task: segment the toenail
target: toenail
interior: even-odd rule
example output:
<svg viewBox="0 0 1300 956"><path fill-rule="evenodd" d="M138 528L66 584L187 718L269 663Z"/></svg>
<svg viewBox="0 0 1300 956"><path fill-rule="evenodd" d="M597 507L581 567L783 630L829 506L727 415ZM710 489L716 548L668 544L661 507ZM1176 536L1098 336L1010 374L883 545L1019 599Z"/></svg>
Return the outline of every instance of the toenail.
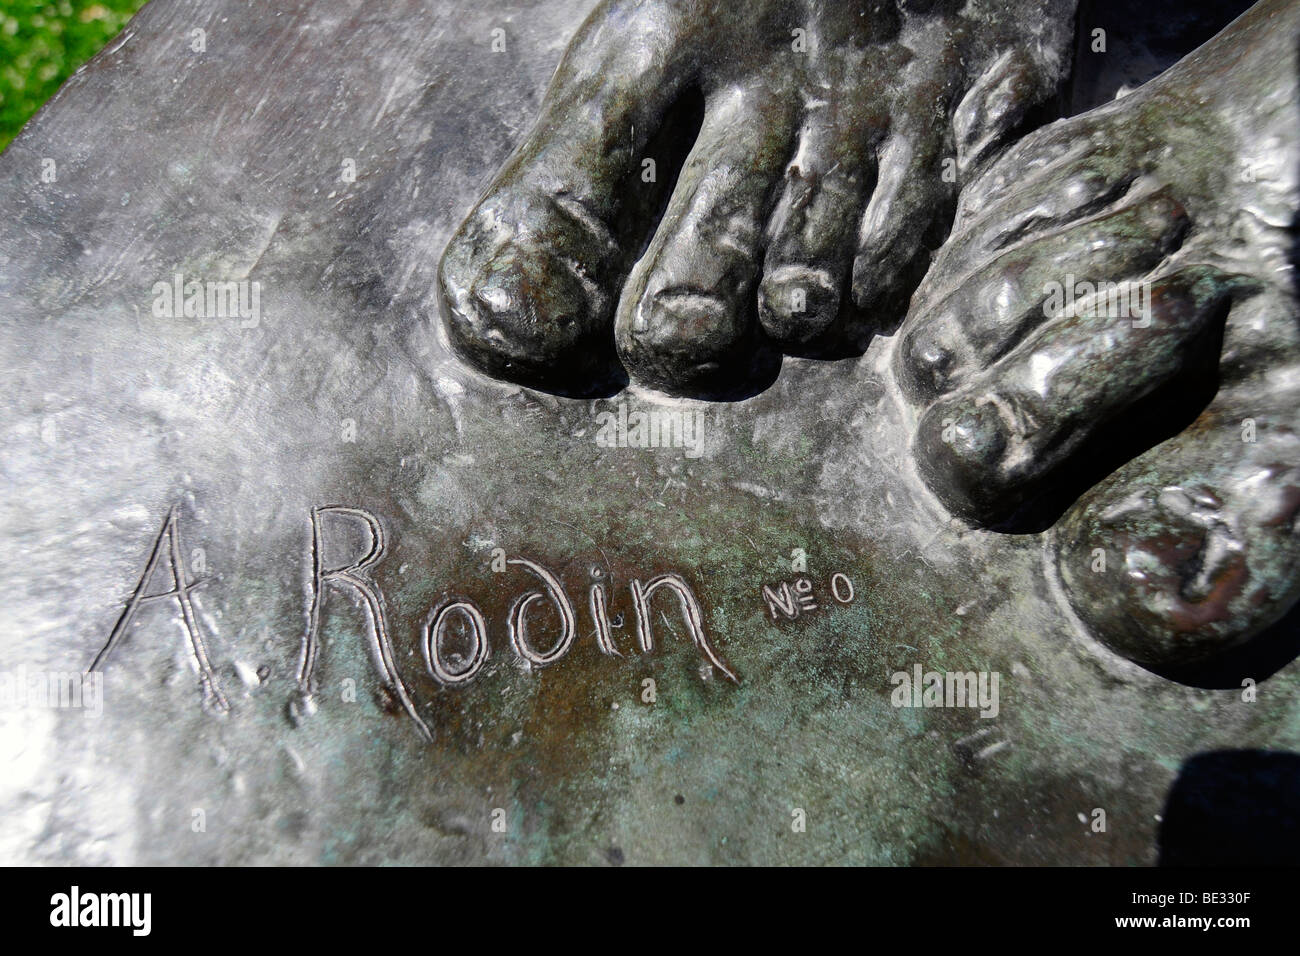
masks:
<svg viewBox="0 0 1300 956"><path fill-rule="evenodd" d="M995 405L990 402L967 408L960 413L940 418L939 424L942 429L940 440L950 449L953 459L967 469L976 469L985 474L996 472L1006 452L1007 442L1003 419Z"/></svg>
<svg viewBox="0 0 1300 956"><path fill-rule="evenodd" d="M968 399L937 403L923 417L918 430L918 462L927 484L953 513L977 520L984 520L1005 508L1006 476L1002 473L1008 445L1005 425L997 408L990 403L972 405Z"/></svg>
<svg viewBox="0 0 1300 956"><path fill-rule="evenodd" d="M956 350L943 340L947 338L938 328L925 327L910 335L904 345L904 384L915 394L933 396L948 391L954 383L957 369Z"/></svg>
<svg viewBox="0 0 1300 956"><path fill-rule="evenodd" d="M786 266L778 269L764 279L759 291L760 315L768 332L779 339L805 341L824 331L838 315L840 298L832 277L826 270L797 266Z"/></svg>
<svg viewBox="0 0 1300 956"><path fill-rule="evenodd" d="M733 330L732 311L725 300L716 295L687 290L674 290L655 293L647 307L638 308L633 331L651 334L656 339L706 344L721 334L728 336Z"/></svg>
<svg viewBox="0 0 1300 956"><path fill-rule="evenodd" d="M478 300L487 306L490 311L497 314L505 312L512 308L512 299L506 291L498 287L489 287L485 289L477 290L475 296Z"/></svg>
<svg viewBox="0 0 1300 956"><path fill-rule="evenodd" d="M784 265L776 268L767 274L767 281L780 285L798 285L808 288L815 288L830 292L835 291L836 282L827 270L821 268L799 265Z"/></svg>

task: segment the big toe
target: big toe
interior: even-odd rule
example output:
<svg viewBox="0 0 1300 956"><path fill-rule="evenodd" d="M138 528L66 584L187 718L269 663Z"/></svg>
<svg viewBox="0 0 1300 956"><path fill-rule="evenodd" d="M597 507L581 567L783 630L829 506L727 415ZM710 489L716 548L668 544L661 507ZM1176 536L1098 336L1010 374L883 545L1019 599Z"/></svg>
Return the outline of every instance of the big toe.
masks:
<svg viewBox="0 0 1300 956"><path fill-rule="evenodd" d="M487 252L473 226L468 226L451 243L439 269L445 325L453 348L466 360L489 375L564 394L596 388L616 377L618 368L613 342L610 298L584 270L535 239L519 236Z"/></svg>

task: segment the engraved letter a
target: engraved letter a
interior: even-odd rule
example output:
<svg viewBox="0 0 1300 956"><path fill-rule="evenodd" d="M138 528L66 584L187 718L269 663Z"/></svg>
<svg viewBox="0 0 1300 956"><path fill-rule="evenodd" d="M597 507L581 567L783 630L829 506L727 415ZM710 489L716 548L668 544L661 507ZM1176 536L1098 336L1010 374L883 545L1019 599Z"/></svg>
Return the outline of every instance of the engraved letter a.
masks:
<svg viewBox="0 0 1300 956"><path fill-rule="evenodd" d="M126 635L139 608L146 603L173 598L179 606L183 624L190 640L192 654L198 669L206 701L217 710L226 711L229 706L210 663L193 603L192 593L199 585L190 581L180 534L178 508L172 506L156 539L144 570L122 614L105 644L89 667L90 672L100 671L110 654ZM150 594L146 591L164 557L173 583L171 590Z"/></svg>

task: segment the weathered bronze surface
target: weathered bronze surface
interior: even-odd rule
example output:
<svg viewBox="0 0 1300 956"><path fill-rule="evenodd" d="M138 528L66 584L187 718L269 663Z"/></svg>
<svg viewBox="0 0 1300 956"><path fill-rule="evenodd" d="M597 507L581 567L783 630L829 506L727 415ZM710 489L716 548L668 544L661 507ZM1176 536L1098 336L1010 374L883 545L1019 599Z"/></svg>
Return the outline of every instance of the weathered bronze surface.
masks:
<svg viewBox="0 0 1300 956"><path fill-rule="evenodd" d="M1295 5L1269 1L1160 79L1089 113L1165 48L1111 32L1116 62L1087 55L1093 13L1055 4L979 4L494 2L238 4L232 0L156 0L0 155L0 353L10 397L2 411L0 674L36 681L89 671L80 706L0 708L0 858L8 862L1145 863L1186 859L1217 818L1183 797L1208 776L1265 802L1294 796L1252 786L1257 751L1300 748L1296 617L1296 313L1289 269L1297 190ZM1033 295L1069 272L1077 281L1150 280L1151 327L1044 313ZM920 706L927 672L976 677L965 706ZM1023 135L1047 111L1081 114Z"/></svg>

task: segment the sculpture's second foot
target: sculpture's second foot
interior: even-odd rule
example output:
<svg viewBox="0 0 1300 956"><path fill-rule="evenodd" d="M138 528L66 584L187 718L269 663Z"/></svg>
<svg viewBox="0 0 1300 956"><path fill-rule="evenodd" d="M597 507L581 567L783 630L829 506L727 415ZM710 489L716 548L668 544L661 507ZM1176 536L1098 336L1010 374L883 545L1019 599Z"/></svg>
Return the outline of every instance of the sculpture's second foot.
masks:
<svg viewBox="0 0 1300 956"><path fill-rule="evenodd" d="M1267 0L1147 87L1093 112L1053 124L1022 140L964 192L954 233L918 292L895 354L902 389L921 407L914 447L921 475L949 510L978 525L1035 531L1056 517L1054 558L1072 605L1103 642L1143 666L1173 672L1229 649L1277 620L1300 595L1300 332L1292 255L1300 194L1293 158L1300 152L1297 85L1300 12L1282 0Z"/></svg>

